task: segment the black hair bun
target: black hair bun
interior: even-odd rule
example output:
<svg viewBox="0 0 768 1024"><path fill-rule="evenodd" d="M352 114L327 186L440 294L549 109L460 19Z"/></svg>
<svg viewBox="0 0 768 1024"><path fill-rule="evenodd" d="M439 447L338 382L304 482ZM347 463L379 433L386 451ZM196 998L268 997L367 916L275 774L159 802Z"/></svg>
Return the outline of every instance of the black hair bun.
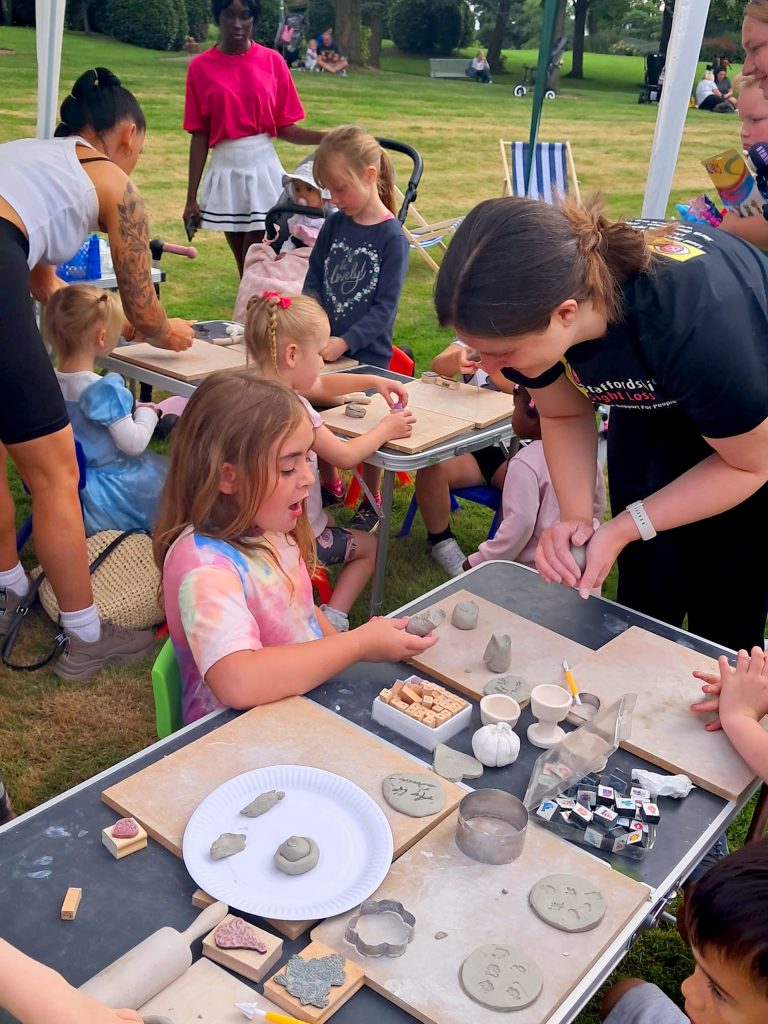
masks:
<svg viewBox="0 0 768 1024"><path fill-rule="evenodd" d="M78 78L72 88L72 96L76 99L84 99L94 92L103 89L112 89L120 87L121 83L118 77L108 69L103 67L90 68Z"/></svg>
<svg viewBox="0 0 768 1024"><path fill-rule="evenodd" d="M107 131L120 121L130 119L143 131L146 127L146 121L136 98L122 86L119 78L109 69L102 67L90 68L78 77L60 109L61 124L56 128L55 137L66 137L77 134L87 126L97 133Z"/></svg>

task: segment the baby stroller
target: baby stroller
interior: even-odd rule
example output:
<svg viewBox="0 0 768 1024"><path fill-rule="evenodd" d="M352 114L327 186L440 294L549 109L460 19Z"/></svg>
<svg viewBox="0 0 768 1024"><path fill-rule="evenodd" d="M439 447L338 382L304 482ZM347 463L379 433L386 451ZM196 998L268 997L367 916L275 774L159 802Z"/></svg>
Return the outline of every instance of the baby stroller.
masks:
<svg viewBox="0 0 768 1024"><path fill-rule="evenodd" d="M285 255L282 251L290 236L289 222L294 215L323 218L331 211L325 203L323 208L314 208L293 203L285 188L276 205L266 214L266 232L265 241L251 246L246 255L244 270L236 301L233 320L243 322L249 297L266 289L295 294L301 292L304 278L306 274L311 247L298 248ZM423 161L417 150L407 144L379 137L378 141L384 149L403 154L411 160L413 165L397 217L401 224L405 221L409 206L417 199L417 188L423 172ZM293 173L299 176L301 169L315 159L313 153L302 161Z"/></svg>
<svg viewBox="0 0 768 1024"><path fill-rule="evenodd" d="M645 56L645 66L644 83L641 87L638 99L638 104L645 104L659 101L661 93L661 78L665 63L665 54L651 53Z"/></svg>
<svg viewBox="0 0 768 1024"><path fill-rule="evenodd" d="M307 6L303 4L300 6L296 6L286 14L278 28L275 40L275 48L281 53L290 68L298 61L301 68L300 47L302 34Z"/></svg>
<svg viewBox="0 0 768 1024"><path fill-rule="evenodd" d="M545 92L545 99L554 100L557 94L552 86L554 73L563 65L563 59L567 46L568 39L564 36L557 38L550 52L547 70L547 88ZM513 93L515 97L520 98L526 95L529 87L535 85L536 66L523 65L523 76L521 80L514 88Z"/></svg>

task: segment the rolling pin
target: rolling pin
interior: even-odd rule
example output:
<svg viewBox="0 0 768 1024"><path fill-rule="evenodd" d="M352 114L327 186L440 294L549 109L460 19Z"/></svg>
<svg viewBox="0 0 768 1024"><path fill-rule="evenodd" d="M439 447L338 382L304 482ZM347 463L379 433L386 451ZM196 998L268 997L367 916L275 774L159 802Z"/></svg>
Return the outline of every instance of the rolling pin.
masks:
<svg viewBox="0 0 768 1024"><path fill-rule="evenodd" d="M184 932L168 927L161 928L81 986L81 990L112 1008L137 1009L182 975L192 965L191 943L204 935L221 922L228 912L227 904L216 902L204 910Z"/></svg>

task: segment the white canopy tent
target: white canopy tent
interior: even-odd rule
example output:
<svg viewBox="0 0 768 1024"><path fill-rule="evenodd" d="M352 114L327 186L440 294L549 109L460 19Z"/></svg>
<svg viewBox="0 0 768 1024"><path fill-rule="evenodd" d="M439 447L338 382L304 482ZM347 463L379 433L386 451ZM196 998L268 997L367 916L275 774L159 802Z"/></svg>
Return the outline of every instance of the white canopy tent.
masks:
<svg viewBox="0 0 768 1024"><path fill-rule="evenodd" d="M649 163L649 170L642 213L643 217L664 217L667 206L704 32L710 0L677 0L667 55L664 86L659 107ZM41 138L52 137L57 119L58 98L65 5L65 0L36 0L38 83L38 101L37 136Z"/></svg>

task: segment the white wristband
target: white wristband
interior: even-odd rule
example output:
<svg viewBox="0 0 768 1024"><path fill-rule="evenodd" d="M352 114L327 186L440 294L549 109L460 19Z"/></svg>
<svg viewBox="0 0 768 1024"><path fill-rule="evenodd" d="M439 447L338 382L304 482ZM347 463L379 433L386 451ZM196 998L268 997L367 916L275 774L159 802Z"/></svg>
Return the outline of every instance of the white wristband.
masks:
<svg viewBox="0 0 768 1024"><path fill-rule="evenodd" d="M626 510L629 512L639 532L641 539L645 541L651 540L657 536L657 532L654 527L647 513L642 501L636 501L627 506Z"/></svg>

